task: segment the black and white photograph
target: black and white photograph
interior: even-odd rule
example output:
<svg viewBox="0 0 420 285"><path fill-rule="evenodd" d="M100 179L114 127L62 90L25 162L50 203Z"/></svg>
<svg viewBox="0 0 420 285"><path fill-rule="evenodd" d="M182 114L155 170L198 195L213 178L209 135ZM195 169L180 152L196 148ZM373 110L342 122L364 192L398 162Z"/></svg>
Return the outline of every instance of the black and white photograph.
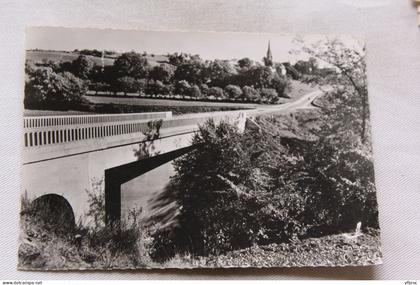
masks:
<svg viewBox="0 0 420 285"><path fill-rule="evenodd" d="M22 133L22 174L18 263L19 270L89 270L175 268L236 268L344 266L364 266L382 264L382 259L371 135L365 43L362 39L347 35L324 35L253 33L157 31L47 27L26 28Z"/></svg>

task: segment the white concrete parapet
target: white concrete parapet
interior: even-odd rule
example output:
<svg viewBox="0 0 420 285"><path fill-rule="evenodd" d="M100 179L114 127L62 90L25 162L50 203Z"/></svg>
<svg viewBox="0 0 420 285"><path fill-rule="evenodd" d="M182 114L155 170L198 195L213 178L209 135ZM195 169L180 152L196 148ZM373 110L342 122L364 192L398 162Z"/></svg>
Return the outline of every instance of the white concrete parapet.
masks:
<svg viewBox="0 0 420 285"><path fill-rule="evenodd" d="M172 112L151 112L147 113L140 113L118 114L108 114L86 115L78 115L56 116L32 116L24 117L23 124L24 128L44 127L55 126L78 125L86 124L105 123L127 121L149 120L156 119L168 119L172 118Z"/></svg>

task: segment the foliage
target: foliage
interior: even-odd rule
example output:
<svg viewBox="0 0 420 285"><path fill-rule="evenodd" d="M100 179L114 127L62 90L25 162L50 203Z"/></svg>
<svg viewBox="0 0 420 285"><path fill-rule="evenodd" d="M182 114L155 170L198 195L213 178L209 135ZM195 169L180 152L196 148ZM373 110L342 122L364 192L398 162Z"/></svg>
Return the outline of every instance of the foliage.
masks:
<svg viewBox="0 0 420 285"><path fill-rule="evenodd" d="M151 157L159 154L159 152L155 151L155 140L159 139L160 135L160 130L162 126L163 120L161 119L159 120L153 120L148 122L147 125L147 130L143 131L144 138L143 140L139 145L139 149L135 151L134 155L136 156L138 160Z"/></svg>
<svg viewBox="0 0 420 285"><path fill-rule="evenodd" d="M150 72L150 77L156 81L160 81L164 83L168 83L171 82L175 72L176 67L170 64L164 64L164 63L154 67Z"/></svg>
<svg viewBox="0 0 420 285"><path fill-rule="evenodd" d="M223 89L219 87L212 87L210 88L209 88L207 93L209 97L214 96L212 97L219 98L224 98L225 96Z"/></svg>
<svg viewBox="0 0 420 285"><path fill-rule="evenodd" d="M162 81L156 80L157 81L152 81L147 84L147 88L145 90L146 94L159 95L166 95L171 93L173 88L173 86L168 84L165 85Z"/></svg>
<svg viewBox="0 0 420 285"><path fill-rule="evenodd" d="M128 76L136 78L145 78L148 72L149 66L147 58L137 53L133 52L127 52L129 53L124 53L119 56L115 61L113 67L118 75L120 77L124 76Z"/></svg>
<svg viewBox="0 0 420 285"><path fill-rule="evenodd" d="M159 65L153 66L149 64L148 57L152 56L145 53L129 52L120 54L111 65L100 66L95 64L90 55L97 54L95 50L78 51L80 55L71 62L43 62L26 70L31 73L40 68L49 68L56 73L70 72L78 78L87 82L92 91L110 92L116 95L120 92L125 94L134 93L149 95L153 97L157 95L190 97L197 99L220 99L235 100L240 99L270 103L275 102L268 100L259 100L260 90L264 88L270 88L275 89L279 96L286 97L288 80L281 69L263 65L248 58L241 59L235 63L229 60L203 60L197 55L181 53L167 54L167 61L161 61ZM242 96L244 86L248 86L258 91L247 96ZM279 63L272 63L277 67ZM114 56L114 52L109 55Z"/></svg>
<svg viewBox="0 0 420 285"><path fill-rule="evenodd" d="M249 69L254 63L253 61L248 58L243 58L239 60L238 61L238 66L243 69Z"/></svg>
<svg viewBox="0 0 420 285"><path fill-rule="evenodd" d="M210 63L205 72L206 72L206 78L208 78L208 82L213 86L219 87L223 87L229 84L230 79L235 75L236 75L236 71L233 66L229 61L216 59L216 60L210 62Z"/></svg>
<svg viewBox="0 0 420 285"><path fill-rule="evenodd" d="M348 118L359 124L358 130L360 138L364 143L369 137L370 128L369 123L369 112L367 90L366 65L364 55L365 47L361 44L351 47L346 46L343 42L337 39L321 41L309 46L307 46L301 41L302 48L304 51L314 57L327 63L339 72L330 73L328 77L319 76L317 80L328 84L333 87L340 96L344 92L348 100L352 100L347 104L336 104L347 110L352 109L352 116ZM350 116L350 111L346 113Z"/></svg>
<svg viewBox="0 0 420 285"><path fill-rule="evenodd" d="M235 99L240 99L243 93L240 87L235 85L230 84L225 87L225 91L227 94L228 98Z"/></svg>
<svg viewBox="0 0 420 285"><path fill-rule="evenodd" d="M136 84L136 79L132 77L128 76L124 76L117 79L117 83L119 87L119 90L123 91L126 96L128 92L133 92L137 91Z"/></svg>
<svg viewBox="0 0 420 285"><path fill-rule="evenodd" d="M262 100L271 101L276 101L278 98L278 94L275 89L269 88L265 88L261 89L261 96Z"/></svg>
<svg viewBox="0 0 420 285"><path fill-rule="evenodd" d="M104 200L103 180L93 181L92 190L88 192L88 202L91 207L86 216L80 219L79 224L69 230L59 231L53 228L59 228L63 226L54 224L47 226L40 221L37 214L38 209L31 200L26 197L22 197L21 227L22 229L19 250L19 267L27 269L82 269L138 268L144 266L150 259L147 254L150 246L148 234L140 217L142 209L132 209L128 212L127 219L114 229L105 226L104 219Z"/></svg>
<svg viewBox="0 0 420 285"><path fill-rule="evenodd" d="M190 60L179 65L176 69L174 75L174 79L178 81L182 81L184 80L190 83L195 84L199 84L203 82L203 76L205 76L204 72L205 68L204 64L201 60L197 59L195 60Z"/></svg>
<svg viewBox="0 0 420 285"><path fill-rule="evenodd" d="M248 86L244 86L242 89L244 98L248 100L253 101L259 98L260 95L258 90L257 90L252 87Z"/></svg>
<svg viewBox="0 0 420 285"><path fill-rule="evenodd" d="M88 79L93 68L94 64L94 62L89 58L83 55L79 55L72 63L72 73L76 76L82 79Z"/></svg>
<svg viewBox="0 0 420 285"><path fill-rule="evenodd" d="M299 220L302 215L302 197L292 188L283 189L275 187L275 178L270 175L278 170L278 160L283 161L286 150L279 142L275 129L270 131L239 133L237 128L224 122L217 125L210 121L203 126L193 140L193 144L199 145L198 149L175 161L176 174L172 180L172 186L168 191L175 193L177 202L180 206L179 227L172 230L162 229L153 234L156 242L153 257L159 260L169 259L168 253L183 252L187 251L195 255L217 254L236 249L250 246L255 243L279 242L288 240L302 234L304 229Z"/></svg>
<svg viewBox="0 0 420 285"><path fill-rule="evenodd" d="M312 74L316 72L317 68L318 68L316 59L313 57L311 57L308 61L300 60L295 63L293 67L299 72L302 74Z"/></svg>
<svg viewBox="0 0 420 285"><path fill-rule="evenodd" d="M86 93L87 89L86 83L69 72L56 73L50 68L43 68L41 69L36 69L29 77L25 84L25 98L24 103L26 108L42 108L46 106L57 108L69 108L80 105L83 101L83 95Z"/></svg>

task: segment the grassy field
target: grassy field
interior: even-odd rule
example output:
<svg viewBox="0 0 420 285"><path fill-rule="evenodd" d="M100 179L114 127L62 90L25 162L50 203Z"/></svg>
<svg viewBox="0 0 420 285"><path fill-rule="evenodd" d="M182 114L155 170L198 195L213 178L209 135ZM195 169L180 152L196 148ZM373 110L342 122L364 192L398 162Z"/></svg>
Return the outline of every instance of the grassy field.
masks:
<svg viewBox="0 0 420 285"><path fill-rule="evenodd" d="M98 104L111 104L109 103L118 104L132 105L145 106L168 106L191 107L205 106L212 107L233 107L254 108L260 105L255 103L225 102L220 102L198 101L193 101L170 99L165 99L143 98L139 98L116 96L85 96L91 103Z"/></svg>
<svg viewBox="0 0 420 285"><path fill-rule="evenodd" d="M214 106L253 108L257 107L261 104L255 103L229 102L201 101L169 99L147 98L140 98L135 94L128 94L131 95L126 97L122 95L116 96L106 96L87 95L84 97L92 103L97 104L111 104L109 103L117 104L151 106ZM291 80L291 87L288 93L291 99L281 98L281 103L289 102L315 90L315 87L295 80Z"/></svg>

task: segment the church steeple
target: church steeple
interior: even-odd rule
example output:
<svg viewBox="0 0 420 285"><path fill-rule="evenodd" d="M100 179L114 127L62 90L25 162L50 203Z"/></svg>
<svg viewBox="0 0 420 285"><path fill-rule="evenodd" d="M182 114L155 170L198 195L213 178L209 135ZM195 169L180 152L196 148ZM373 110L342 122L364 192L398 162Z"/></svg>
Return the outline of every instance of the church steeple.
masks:
<svg viewBox="0 0 420 285"><path fill-rule="evenodd" d="M270 40L268 43L268 47L266 57L263 58L264 64L267 66L273 66L273 59L270 46Z"/></svg>

